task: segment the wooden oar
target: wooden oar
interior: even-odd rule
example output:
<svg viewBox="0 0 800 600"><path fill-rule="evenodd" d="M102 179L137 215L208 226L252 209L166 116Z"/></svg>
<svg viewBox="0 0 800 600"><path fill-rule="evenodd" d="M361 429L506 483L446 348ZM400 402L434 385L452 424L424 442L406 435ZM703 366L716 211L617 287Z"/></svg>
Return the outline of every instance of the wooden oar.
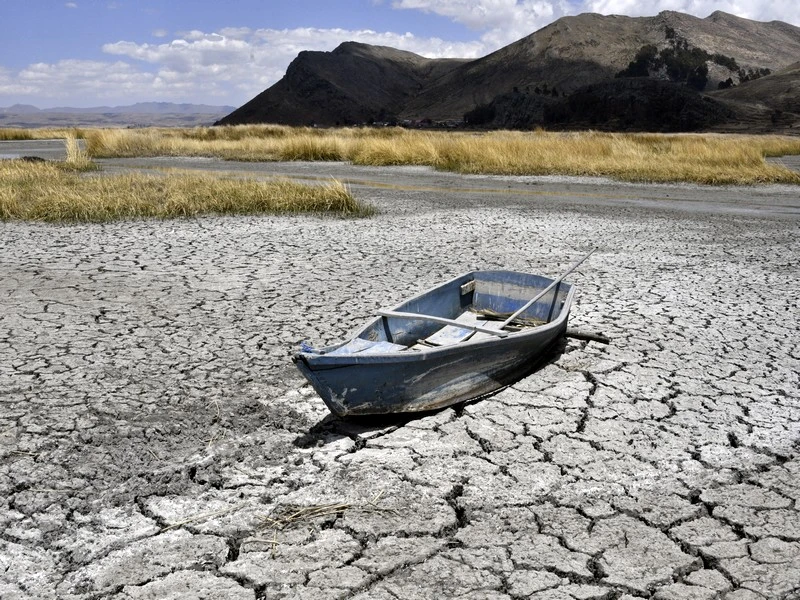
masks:
<svg viewBox="0 0 800 600"><path fill-rule="evenodd" d="M507 326L518 316L526 310L563 280L567 276L571 273L591 255L596 250L593 249L573 265L558 278L518 310L510 315L501 325L498 329L492 329L471 324L464 323L451 319L430 315L415 313L402 312L382 309L378 311L378 315L385 317L403 318L408 319L429 321L454 326L459 328L488 334L502 338L507 337L508 332L501 330Z"/></svg>
<svg viewBox="0 0 800 600"><path fill-rule="evenodd" d="M501 328L503 328L510 324L513 320L521 314L556 286L567 276L571 273L587 259L597 249L594 248L579 260L569 267L570 268L566 271L543 290L519 309L513 313L502 323Z"/></svg>
<svg viewBox="0 0 800 600"><path fill-rule="evenodd" d="M610 338L600 333L593 333L570 328L566 328L565 337L587 341L593 341L605 344L610 344Z"/></svg>
<svg viewBox="0 0 800 600"><path fill-rule="evenodd" d="M454 320L436 316L416 313L411 313L388 310L379 310L378 315L385 317L403 318L407 319L422 320L435 322L453 326L463 329L475 331L490 334L502 338L507 337L508 332L491 329L475 325L464 323Z"/></svg>

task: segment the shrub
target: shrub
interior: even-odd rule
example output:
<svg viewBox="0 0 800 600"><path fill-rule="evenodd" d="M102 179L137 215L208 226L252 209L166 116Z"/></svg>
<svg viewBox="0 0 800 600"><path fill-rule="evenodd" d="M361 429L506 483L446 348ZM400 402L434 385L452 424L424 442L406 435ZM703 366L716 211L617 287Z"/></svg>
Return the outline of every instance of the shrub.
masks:
<svg viewBox="0 0 800 600"><path fill-rule="evenodd" d="M484 125L492 122L496 115L495 107L491 104L482 104L477 106L472 110L466 113L463 118L465 124L476 126Z"/></svg>

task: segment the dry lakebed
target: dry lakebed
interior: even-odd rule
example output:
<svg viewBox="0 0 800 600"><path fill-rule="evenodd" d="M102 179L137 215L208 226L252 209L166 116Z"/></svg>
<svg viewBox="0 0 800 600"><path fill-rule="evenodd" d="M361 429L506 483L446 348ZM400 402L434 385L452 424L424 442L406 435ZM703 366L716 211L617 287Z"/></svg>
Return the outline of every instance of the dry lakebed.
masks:
<svg viewBox="0 0 800 600"><path fill-rule="evenodd" d="M365 219L278 215L64 225L0 222L0 598L52 599L458 598L478 600L791 599L800 595L800 190L782 186L728 187L623 184L600 179L462 176L419 168L363 168L341 163L225 163L213 159L155 159L98 160L105 172L170 168L216 170L254 177L281 175L309 181L338 177L379 212ZM419 417L335 420L288 360L301 341L323 344L339 340L383 308L466 270L499 268L556 275L592 246L597 252L569 278L578 290L569 325L608 335L610 345L568 339L537 372L489 398ZM48 154L47 141L0 145L2 154Z"/></svg>

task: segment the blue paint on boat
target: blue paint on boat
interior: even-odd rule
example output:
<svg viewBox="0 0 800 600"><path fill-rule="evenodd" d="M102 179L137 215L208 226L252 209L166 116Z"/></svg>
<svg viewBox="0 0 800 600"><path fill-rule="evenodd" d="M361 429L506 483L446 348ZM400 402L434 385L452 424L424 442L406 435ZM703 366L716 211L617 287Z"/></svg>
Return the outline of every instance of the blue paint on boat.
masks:
<svg viewBox="0 0 800 600"><path fill-rule="evenodd" d="M295 364L334 414L341 416L413 412L433 410L475 398L499 390L528 374L566 330L569 312L575 291L571 284L541 276L511 271L474 271L459 276L399 304L391 311L424 315L472 324L462 329L456 325L398 316L381 316L368 323L349 341L316 350L306 345L293 358ZM478 323L483 328L499 327L498 320L481 320L485 314L509 316L554 282L553 288L523 312L515 323L536 321L538 325L506 330L505 338L466 328ZM430 346L434 341L445 345Z"/></svg>

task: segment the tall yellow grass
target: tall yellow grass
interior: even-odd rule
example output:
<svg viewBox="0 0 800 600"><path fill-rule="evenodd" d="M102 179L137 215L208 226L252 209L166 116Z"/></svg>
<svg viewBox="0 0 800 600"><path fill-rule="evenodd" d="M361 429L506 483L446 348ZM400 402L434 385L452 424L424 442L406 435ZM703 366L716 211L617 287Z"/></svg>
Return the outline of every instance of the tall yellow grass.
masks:
<svg viewBox="0 0 800 600"><path fill-rule="evenodd" d="M78 138L84 137L84 130L80 128L0 128L0 141L23 140L52 139L60 139L71 135Z"/></svg>
<svg viewBox="0 0 800 600"><path fill-rule="evenodd" d="M334 181L324 185L308 185L281 179L269 181L223 178L206 175L173 173L162 176L151 176L136 174L105 176L87 176L53 163L31 163L15 160L0 161L0 220L20 219L53 222L92 222L153 217L160 218L186 217L207 214L242 214L295 212L334 213L342 215L365 216L372 213L372 209L356 200L342 183Z"/></svg>
<svg viewBox="0 0 800 600"><path fill-rule="evenodd" d="M85 171L94 170L97 168L85 150L81 148L78 139L74 134L70 132L65 137L65 147L66 158L63 165L66 168L79 171Z"/></svg>
<svg viewBox="0 0 800 600"><path fill-rule="evenodd" d="M93 130L86 132L87 151L94 157L177 156L213 156L228 160L252 161L307 160L347 161L362 165L428 165L436 169L459 172L510 175L535 175L552 174L613 177L620 180L661 182L682 181L709 184L800 183L800 175L784 168L766 163L763 157L800 153L800 139L775 136L623 134L593 132L567 133L501 131L484 133L415 131L396 128L374 129L331 129L291 128L272 125L185 129Z"/></svg>

